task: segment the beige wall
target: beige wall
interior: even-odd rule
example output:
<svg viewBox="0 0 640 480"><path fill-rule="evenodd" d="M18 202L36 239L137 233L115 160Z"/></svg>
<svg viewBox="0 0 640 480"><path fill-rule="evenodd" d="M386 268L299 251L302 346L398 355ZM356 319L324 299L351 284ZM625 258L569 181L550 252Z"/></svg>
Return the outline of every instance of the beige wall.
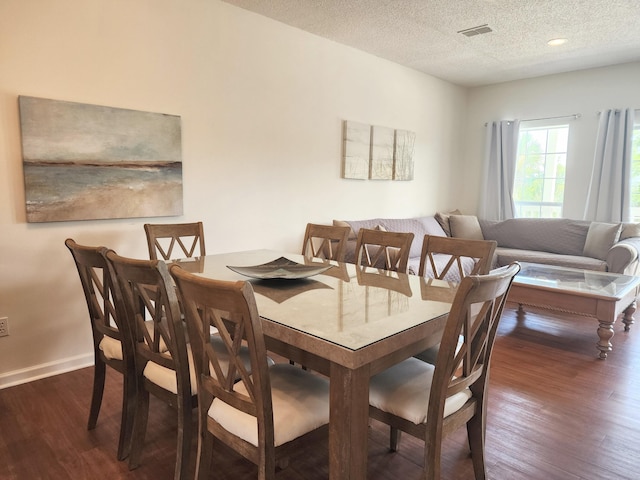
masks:
<svg viewBox="0 0 640 480"><path fill-rule="evenodd" d="M69 236L84 244L106 244L124 255L146 257L143 219L27 224L25 217L17 96L22 95L181 115L183 131L184 216L150 221L205 221L208 252L258 248L298 250L305 223L379 216L415 216L458 205L459 189L452 190L464 151L457 134L464 126L467 90L213 0L1 0L0 11L0 317L9 316L11 336L0 338L0 387L92 362L89 325L77 274L63 242ZM415 180L410 182L340 180L341 122L346 119L417 132Z"/></svg>

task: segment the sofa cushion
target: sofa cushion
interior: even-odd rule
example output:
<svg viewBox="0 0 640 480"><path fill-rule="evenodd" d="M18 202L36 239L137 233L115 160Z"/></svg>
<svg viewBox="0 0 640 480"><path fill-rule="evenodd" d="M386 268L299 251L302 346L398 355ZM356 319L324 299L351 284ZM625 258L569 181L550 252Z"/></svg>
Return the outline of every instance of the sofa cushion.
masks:
<svg viewBox="0 0 640 480"><path fill-rule="evenodd" d="M334 225L345 224L351 227L353 233L352 238L357 238L358 232L360 228L374 229L382 223L382 219L378 218L374 218L372 219L348 221L336 223L339 221L334 220Z"/></svg>
<svg viewBox="0 0 640 480"><path fill-rule="evenodd" d="M419 217L417 218L389 219L381 219L381 225L385 227L387 231L398 232L409 232L414 233L414 239L411 246L409 257L412 258L421 256L422 247L425 235L432 235L445 236L445 233L436 221L434 217Z"/></svg>
<svg viewBox="0 0 640 480"><path fill-rule="evenodd" d="M356 238L356 234L351 227L351 226L348 222L340 220L335 220L334 218L333 222L333 226L346 226L350 228L351 229L349 233L348 239L351 240L355 240Z"/></svg>
<svg viewBox="0 0 640 480"><path fill-rule="evenodd" d="M499 247L504 247L569 255L582 256L588 229L591 222L565 219L517 218L500 221L479 220L480 225L485 239L497 241Z"/></svg>
<svg viewBox="0 0 640 480"><path fill-rule="evenodd" d="M473 215L450 215L449 220L452 237L473 240L484 240L483 234L477 217Z"/></svg>
<svg viewBox="0 0 640 480"><path fill-rule="evenodd" d="M583 255L594 258L606 260L607 254L610 248L619 240L622 224L617 224L597 222L592 222L588 230L583 251Z"/></svg>
<svg viewBox="0 0 640 480"><path fill-rule="evenodd" d="M503 266L515 261L533 263L547 264L572 268L577 268L601 271L608 271L607 263L601 260L589 257L569 255L564 255L538 251L498 247L496 250L497 266Z"/></svg>
<svg viewBox="0 0 640 480"><path fill-rule="evenodd" d="M451 232L450 228L449 217L452 215L460 215L463 213L457 209L447 213L437 212L434 217L441 227L447 236L451 236Z"/></svg>
<svg viewBox="0 0 640 480"><path fill-rule="evenodd" d="M622 240L633 237L640 237L640 223L623 223L621 232L619 240Z"/></svg>

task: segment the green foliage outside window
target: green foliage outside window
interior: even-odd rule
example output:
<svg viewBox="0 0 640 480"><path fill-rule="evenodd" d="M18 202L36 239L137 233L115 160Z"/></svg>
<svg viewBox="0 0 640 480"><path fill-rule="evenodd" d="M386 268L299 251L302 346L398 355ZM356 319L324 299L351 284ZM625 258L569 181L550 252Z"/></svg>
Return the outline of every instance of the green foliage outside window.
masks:
<svg viewBox="0 0 640 480"><path fill-rule="evenodd" d="M568 125L525 129L520 130L513 195L516 206L516 217L560 217L562 213L562 207L564 196L567 145L568 141ZM640 202L640 183L638 198Z"/></svg>

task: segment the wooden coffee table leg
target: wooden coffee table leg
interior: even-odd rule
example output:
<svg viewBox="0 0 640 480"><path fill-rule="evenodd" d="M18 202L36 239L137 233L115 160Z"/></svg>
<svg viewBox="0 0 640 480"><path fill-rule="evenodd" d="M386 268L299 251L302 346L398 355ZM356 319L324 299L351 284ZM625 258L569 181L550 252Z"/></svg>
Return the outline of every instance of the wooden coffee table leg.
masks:
<svg viewBox="0 0 640 480"><path fill-rule="evenodd" d="M625 325L624 330L629 331L631 326L634 322L633 315L638 307L635 300L623 311L623 317L622 321Z"/></svg>
<svg viewBox="0 0 640 480"><path fill-rule="evenodd" d="M614 336L613 322L607 321L599 320L599 327L597 331L599 338L597 346L600 351L599 355L600 359L606 359L609 352L612 351L612 344L609 340Z"/></svg>

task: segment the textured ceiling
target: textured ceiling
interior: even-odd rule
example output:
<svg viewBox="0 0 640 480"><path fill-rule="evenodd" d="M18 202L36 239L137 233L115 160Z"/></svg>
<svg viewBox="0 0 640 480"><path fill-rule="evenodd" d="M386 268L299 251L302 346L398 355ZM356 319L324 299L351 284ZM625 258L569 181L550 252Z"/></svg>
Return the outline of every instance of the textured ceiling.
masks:
<svg viewBox="0 0 640 480"><path fill-rule="evenodd" d="M631 62L640 60L640 0L222 0L228 3L332 40L463 86L476 86L569 71ZM493 30L489 33L468 37L456 32L486 24ZM548 47L547 40L564 36L570 41L559 47Z"/></svg>

